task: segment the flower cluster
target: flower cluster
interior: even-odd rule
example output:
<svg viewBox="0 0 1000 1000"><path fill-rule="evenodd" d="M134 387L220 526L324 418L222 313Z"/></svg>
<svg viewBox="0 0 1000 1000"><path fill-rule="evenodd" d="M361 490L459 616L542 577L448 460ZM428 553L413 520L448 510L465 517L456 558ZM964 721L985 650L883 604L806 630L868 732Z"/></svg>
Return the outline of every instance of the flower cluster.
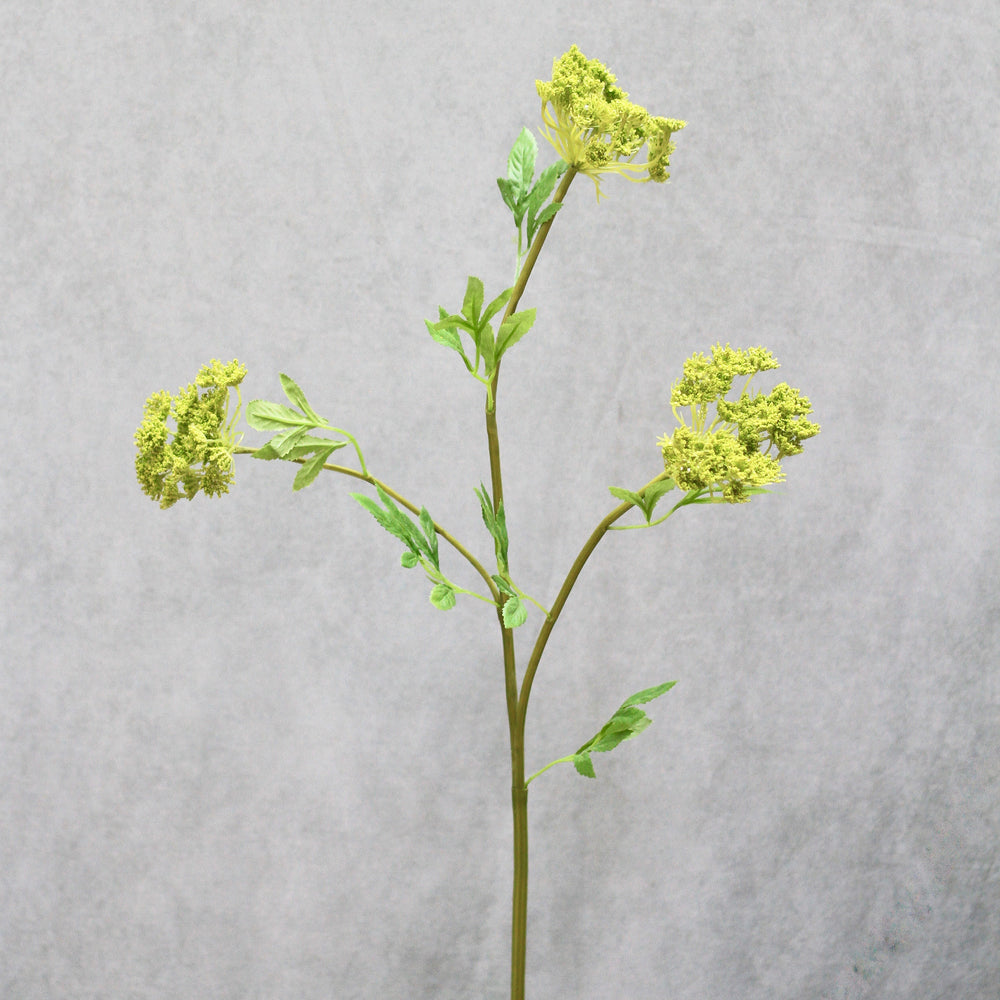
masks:
<svg viewBox="0 0 1000 1000"><path fill-rule="evenodd" d="M239 417L240 401L232 418L228 419L229 387L238 387L248 369L235 360L226 366L214 359L201 368L195 382L181 389L175 397L164 391L156 392L145 401L143 419L135 434L135 441L138 451L135 462L137 478L144 492L166 509L183 496L191 500L201 488L209 497L225 494L233 480L233 453L238 441L232 429ZM172 414L176 425L172 438L166 422Z"/></svg>
<svg viewBox="0 0 1000 1000"><path fill-rule="evenodd" d="M668 179L669 154L675 149L670 136L687 124L683 121L652 116L644 108L629 101L627 93L614 85L616 79L599 60L588 60L575 44L565 54L554 61L551 81L535 81L542 104L543 134L565 162L593 179L600 199L599 175L614 171L633 180L663 182ZM648 162L631 163L644 144L648 149Z"/></svg>
<svg viewBox="0 0 1000 1000"><path fill-rule="evenodd" d="M668 475L684 490L704 489L730 503L747 501L761 487L785 479L779 460L802 451L802 441L819 433L820 426L806 418L813 411L808 399L786 383L780 383L768 393L751 394L746 390L754 374L779 367L770 352L761 347L740 350L716 344L710 357L698 352L684 363L683 376L672 386L671 405L680 426L658 441ZM725 400L737 376L749 377L735 403ZM691 424L686 423L678 408L690 407ZM708 425L709 406L715 404L716 418Z"/></svg>

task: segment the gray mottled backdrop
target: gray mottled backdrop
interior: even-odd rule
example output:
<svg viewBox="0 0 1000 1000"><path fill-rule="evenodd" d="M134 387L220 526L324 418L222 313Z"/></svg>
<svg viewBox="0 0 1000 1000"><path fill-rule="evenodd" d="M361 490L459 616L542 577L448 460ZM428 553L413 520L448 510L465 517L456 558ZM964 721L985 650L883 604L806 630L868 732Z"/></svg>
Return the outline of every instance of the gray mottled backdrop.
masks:
<svg viewBox="0 0 1000 1000"><path fill-rule="evenodd" d="M0 382L4 428L0 708L0 996L14 1000L368 1000L502 1000L507 990L510 853L507 729L496 619L471 598L446 615L429 606L424 581L398 567L399 546L348 497L356 482L331 475L293 495L291 466L240 460L232 494L160 511L135 485L132 436L148 393L185 384L210 357L247 363L244 398L280 398L279 370L296 376L318 410L362 439L370 467L484 555L490 551L472 487L489 478L480 389L422 323L460 302L467 274L480 275L493 295L511 281L513 228L494 184L518 129L539 124L535 79L574 41L654 113L686 119L668 186L607 182L600 207L585 177L573 185L524 298L540 319L505 362L499 402L513 573L528 591L548 603L585 537L612 504L607 485L639 486L658 472L657 437L673 425L667 395L685 357L718 341L770 346L824 425L777 493L740 506L689 508L655 531L614 533L598 547L550 641L528 713L528 769L576 749L629 693L668 679L678 686L650 707L653 728L597 763L596 782L560 765L531 786L528 987L530 999L995 1000L1000 996L1000 693L997 353L1000 34L994 2L663 2L515 4L198 0L7 1L0 6ZM443 566L469 588L477 581L448 549ZM522 665L540 617L535 613L517 641Z"/></svg>

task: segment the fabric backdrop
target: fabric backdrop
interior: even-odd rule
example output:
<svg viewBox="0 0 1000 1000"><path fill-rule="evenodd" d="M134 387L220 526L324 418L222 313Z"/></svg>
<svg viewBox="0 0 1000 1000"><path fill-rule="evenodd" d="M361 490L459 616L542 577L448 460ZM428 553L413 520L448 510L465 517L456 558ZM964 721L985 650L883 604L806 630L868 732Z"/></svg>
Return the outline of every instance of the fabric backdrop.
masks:
<svg viewBox="0 0 1000 1000"><path fill-rule="evenodd" d="M149 393L186 384L211 357L248 365L242 397L281 400L278 372L294 376L319 412L360 438L371 471L420 504L483 557L492 551L472 489L489 478L480 388L422 322L459 305L470 273L494 295L513 280L514 231L495 184L519 129L540 125L535 83L574 42L654 114L685 119L667 186L608 180L600 206L586 177L574 182L522 301L539 319L504 362L498 408L514 579L548 605L582 542L613 504L607 486L639 487L662 468L655 440L674 426L668 394L685 358L718 342L768 346L812 403L823 432L786 464L787 483L746 505L687 508L659 528L607 536L582 574L542 660L527 721L528 773L580 746L631 692L671 679L678 686L648 708L653 727L596 763L593 782L561 764L531 784L528 994L531 999L994 1000L1000 996L1000 694L997 357L1000 38L995 3L945 1L488 3L313 0L9 0L0 6L0 378L7 449L3 472L0 712L0 996L21 999L501 1000L508 995L511 842L508 738L498 631L491 609L469 597L445 614L430 606L421 573L399 568L400 547L348 495L363 484L330 474L294 494L292 466L240 458L231 495L158 510L134 482L132 436ZM444 545L442 568L471 590L478 578ZM516 639L522 669L541 616L534 609Z"/></svg>

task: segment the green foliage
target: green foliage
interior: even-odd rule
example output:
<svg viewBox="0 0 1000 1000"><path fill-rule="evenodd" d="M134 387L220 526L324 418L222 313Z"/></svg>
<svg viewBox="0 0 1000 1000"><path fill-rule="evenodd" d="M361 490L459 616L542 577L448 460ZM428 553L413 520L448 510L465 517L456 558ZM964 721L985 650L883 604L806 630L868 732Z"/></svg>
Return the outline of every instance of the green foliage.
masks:
<svg viewBox="0 0 1000 1000"><path fill-rule="evenodd" d="M672 681L638 692L627 699L598 733L577 750L570 759L579 774L592 778L596 777L590 755L594 752L608 752L624 741L632 738L646 729L653 721L636 705L648 703L672 688L677 683Z"/></svg>
<svg viewBox="0 0 1000 1000"><path fill-rule="evenodd" d="M495 512L491 498L482 482L479 488L475 490L476 494L480 501L483 521L494 540L497 563L501 574L507 572L508 562L508 550L509 542L506 525L506 520L503 501L499 503Z"/></svg>
<svg viewBox="0 0 1000 1000"><path fill-rule="evenodd" d="M377 493L382 505L361 493L351 493L352 497L371 514L382 527L405 545L406 549L401 557L401 564L405 569L422 565L429 581L434 585L430 595L430 602L436 607L445 611L455 606L456 600L456 587L445 577L440 568L437 532L433 520L425 508L421 508L419 515L419 524L396 505L391 496L380 486L376 485Z"/></svg>
<svg viewBox="0 0 1000 1000"><path fill-rule="evenodd" d="M609 491L618 499L631 503L638 507L644 515L646 522L650 525L653 512L660 499L667 493L674 489L677 484L670 478L655 482L638 493L617 487L609 487Z"/></svg>
<svg viewBox="0 0 1000 1000"><path fill-rule="evenodd" d="M523 127L509 154L507 178L498 178L497 183L505 203L512 212L518 233L518 262L533 241L538 229L562 208L562 202L554 202L542 208L544 204L552 193L557 180L567 170L567 162L560 160L546 168L539 177L538 181L532 184L537 152L537 143L530 131ZM527 231L526 240L522 238L522 227L527 216Z"/></svg>
<svg viewBox="0 0 1000 1000"><path fill-rule="evenodd" d="M281 372L279 376L285 395L299 410L281 404L260 400L252 400L247 406L247 422L254 429L262 431L279 431L267 443L253 453L253 457L265 460L296 460L312 456L298 471L293 481L293 491L301 490L313 482L332 452L346 446L348 442L311 436L308 432L314 429L335 429L312 409L301 389L293 379Z"/></svg>
<svg viewBox="0 0 1000 1000"><path fill-rule="evenodd" d="M525 334L534 323L536 312L534 308L513 313L503 321L496 336L490 321L505 306L514 288L507 288L483 309L484 287L480 278L469 276L461 313L449 313L443 307L439 307L439 320L435 323L425 320L428 331L434 340L457 352L461 357L468 371L482 384L489 385L505 352ZM474 356L471 360L462 342L460 330L468 335L474 349Z"/></svg>
<svg viewBox="0 0 1000 1000"><path fill-rule="evenodd" d="M233 480L233 452L239 441L233 430L239 415L239 402L232 418L228 417L229 389L235 386L239 398L239 386L248 370L235 359L227 366L214 359L201 368L194 383L180 389L175 397L164 391L155 392L145 402L143 419L134 436L138 451L135 461L136 475L143 492L159 503L161 509L168 509L182 497L191 500L200 490L210 496L219 496L227 492ZM172 433L166 423L172 417L177 428Z"/></svg>
<svg viewBox="0 0 1000 1000"><path fill-rule="evenodd" d="M628 94L615 85L616 77L598 60L588 60L575 44L564 55L554 60L551 81L535 81L542 104L543 133L562 160L593 179L600 199L600 175L609 172L617 173L631 180L665 182L668 178L669 157L675 148L670 136L687 125L683 121L652 116L642 107L628 101ZM647 162L638 164L631 162L645 144L648 154Z"/></svg>

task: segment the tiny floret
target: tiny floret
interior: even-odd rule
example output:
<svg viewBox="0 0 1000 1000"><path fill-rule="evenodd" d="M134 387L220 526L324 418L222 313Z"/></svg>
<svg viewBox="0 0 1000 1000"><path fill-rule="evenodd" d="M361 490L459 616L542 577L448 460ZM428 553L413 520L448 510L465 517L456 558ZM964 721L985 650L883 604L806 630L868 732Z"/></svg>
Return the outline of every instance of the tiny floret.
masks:
<svg viewBox="0 0 1000 1000"><path fill-rule="evenodd" d="M145 401L143 421L134 435L138 451L135 462L137 478L144 492L166 509L183 497L191 500L200 489L211 497L226 493L233 480L233 452L241 437L234 434L233 428L239 417L241 402L238 387L248 370L236 360L227 365L214 360L201 368L194 383L180 389L175 397L164 391L156 392ZM230 387L236 388L238 404L232 419L228 417ZM166 422L172 415L176 428L172 433Z"/></svg>
<svg viewBox="0 0 1000 1000"><path fill-rule="evenodd" d="M808 399L786 383L777 384L769 393L748 393L748 385L756 373L780 367L772 354L762 347L737 349L716 344L709 357L699 352L684 362L683 376L672 385L671 404L679 426L658 441L667 474L684 490L705 490L727 502L746 502L764 486L784 480L780 459L802 452L802 441L819 433L820 426L806 418L813 411ZM748 377L735 403L725 399L738 375ZM709 406L715 404L716 418L709 424ZM680 408L690 407L690 424L685 420Z"/></svg>
<svg viewBox="0 0 1000 1000"><path fill-rule="evenodd" d="M574 44L564 55L554 60L551 81L535 81L542 104L542 133L565 162L593 179L600 200L600 174L614 172L635 181L665 182L668 178L669 157L675 148L670 136L686 126L686 122L651 115L642 107L629 101L627 93L615 85L616 78L598 59L589 60ZM645 163L632 162L645 144L648 158Z"/></svg>

